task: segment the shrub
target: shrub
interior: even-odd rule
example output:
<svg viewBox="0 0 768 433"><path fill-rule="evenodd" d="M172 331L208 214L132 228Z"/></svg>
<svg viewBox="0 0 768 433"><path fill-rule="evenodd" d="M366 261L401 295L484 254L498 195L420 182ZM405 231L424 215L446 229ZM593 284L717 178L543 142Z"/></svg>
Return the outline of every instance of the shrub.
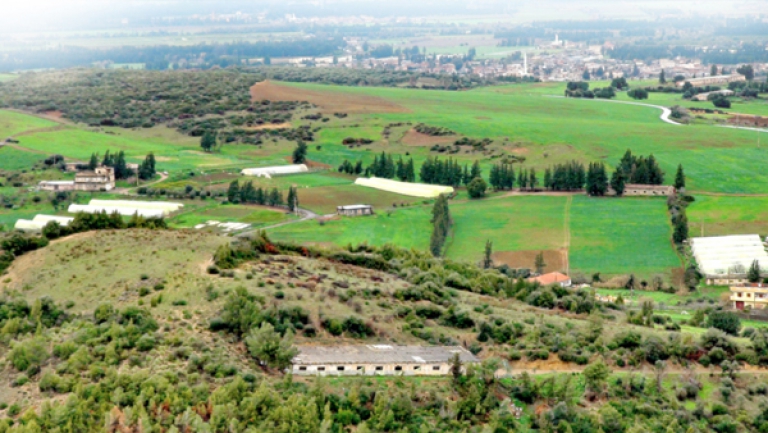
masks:
<svg viewBox="0 0 768 433"><path fill-rule="evenodd" d="M739 317L734 312L720 311L714 311L709 314L707 320L707 327L718 329L730 335L738 335L741 326Z"/></svg>

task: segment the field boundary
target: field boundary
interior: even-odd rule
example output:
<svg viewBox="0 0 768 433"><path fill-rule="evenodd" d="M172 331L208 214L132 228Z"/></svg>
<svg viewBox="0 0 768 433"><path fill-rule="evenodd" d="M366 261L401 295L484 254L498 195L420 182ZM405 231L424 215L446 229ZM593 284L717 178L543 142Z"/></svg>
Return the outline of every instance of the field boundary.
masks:
<svg viewBox="0 0 768 433"><path fill-rule="evenodd" d="M666 107L658 105L640 103L636 102L605 99L597 98L593 99L583 98L565 98L564 96L556 95L543 95L546 97L558 98L567 99L576 99L608 102L648 107L657 108L662 110L662 113L660 117L661 120L669 124L680 126L684 125L674 121L669 118L672 114L670 109Z"/></svg>
<svg viewBox="0 0 768 433"><path fill-rule="evenodd" d="M565 264L566 271L566 275L570 274L569 253L570 243L571 239L570 224L570 210L573 196L568 196L565 206L564 213L564 232L565 234L563 252L563 260Z"/></svg>

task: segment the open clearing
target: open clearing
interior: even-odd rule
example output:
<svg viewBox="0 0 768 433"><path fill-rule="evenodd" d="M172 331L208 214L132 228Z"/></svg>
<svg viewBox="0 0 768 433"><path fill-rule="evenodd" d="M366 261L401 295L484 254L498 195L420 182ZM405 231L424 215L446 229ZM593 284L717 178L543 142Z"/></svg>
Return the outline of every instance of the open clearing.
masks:
<svg viewBox="0 0 768 433"><path fill-rule="evenodd" d="M418 198L405 196L397 194L354 185L340 185L336 186L326 186L314 188L298 189L300 206L311 210L319 214L331 214L336 212L336 207L342 205L365 204L374 206L374 212L383 213L387 210L395 207L420 202Z"/></svg>
<svg viewBox="0 0 768 433"><path fill-rule="evenodd" d="M361 95L347 94L342 96L331 92L326 92L321 89L310 90L293 87L267 80L256 84L251 89L252 100L291 101L306 101L313 104L330 113L384 113L407 112L405 108L385 99Z"/></svg>

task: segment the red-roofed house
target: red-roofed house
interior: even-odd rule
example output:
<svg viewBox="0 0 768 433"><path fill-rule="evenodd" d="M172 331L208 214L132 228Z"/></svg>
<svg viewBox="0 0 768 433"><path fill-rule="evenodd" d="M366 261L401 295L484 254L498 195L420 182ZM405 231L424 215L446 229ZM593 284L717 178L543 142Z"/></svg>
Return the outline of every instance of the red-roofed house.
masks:
<svg viewBox="0 0 768 433"><path fill-rule="evenodd" d="M562 287L570 287L572 284L571 278L568 276L559 272L553 272L551 273L544 274L537 277L532 277L527 279L528 282L537 282L543 286L548 286L556 284L560 285Z"/></svg>

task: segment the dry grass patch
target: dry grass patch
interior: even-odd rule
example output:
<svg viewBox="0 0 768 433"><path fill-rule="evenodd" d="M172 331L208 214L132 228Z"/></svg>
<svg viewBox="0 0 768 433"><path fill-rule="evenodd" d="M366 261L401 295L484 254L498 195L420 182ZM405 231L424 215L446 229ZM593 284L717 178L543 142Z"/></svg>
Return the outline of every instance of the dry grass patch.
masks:
<svg viewBox="0 0 768 433"><path fill-rule="evenodd" d="M543 252L545 265L544 272L553 272L557 271L562 272L566 271L567 266L565 250L546 250L542 251L536 250L529 250L527 251L502 251L493 253L492 258L494 262L498 265L506 264L512 268L524 268L535 269L535 261L536 255Z"/></svg>
<svg viewBox="0 0 768 433"><path fill-rule="evenodd" d="M326 111L333 112L340 112L352 114L365 113L400 113L410 111L395 103L379 97L355 94L334 90L330 85L328 91L309 90L280 84L267 80L256 84L250 90L252 100L289 101L306 101L315 105Z"/></svg>

